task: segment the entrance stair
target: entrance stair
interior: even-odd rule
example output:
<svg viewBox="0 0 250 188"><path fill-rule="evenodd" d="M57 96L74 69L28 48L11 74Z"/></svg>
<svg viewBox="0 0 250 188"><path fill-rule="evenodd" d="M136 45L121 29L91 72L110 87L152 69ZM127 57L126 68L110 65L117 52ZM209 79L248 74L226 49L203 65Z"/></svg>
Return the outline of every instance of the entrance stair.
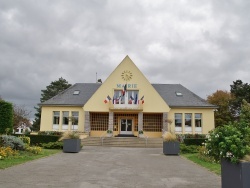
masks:
<svg viewBox="0 0 250 188"><path fill-rule="evenodd" d="M163 143L162 138L147 138L129 137L101 137L103 138L97 137L88 137L83 139L82 140L82 144L85 146L94 146L121 147L129 147L148 148L161 148L163 147Z"/></svg>

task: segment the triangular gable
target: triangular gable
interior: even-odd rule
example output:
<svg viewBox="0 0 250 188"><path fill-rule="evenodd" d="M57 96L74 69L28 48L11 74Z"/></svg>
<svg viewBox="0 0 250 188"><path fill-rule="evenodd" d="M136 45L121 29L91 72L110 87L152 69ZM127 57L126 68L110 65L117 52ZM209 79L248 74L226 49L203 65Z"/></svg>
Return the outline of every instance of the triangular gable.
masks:
<svg viewBox="0 0 250 188"><path fill-rule="evenodd" d="M92 96L84 106L84 111L94 111L105 112L109 111L109 105L103 102L108 95L113 99L114 90L123 89L123 85L127 84L127 89L139 90L139 94L138 99L140 99L143 95L144 97L143 112L169 112L170 108L151 84L143 74L127 55L122 61ZM127 79L126 74L129 78Z"/></svg>

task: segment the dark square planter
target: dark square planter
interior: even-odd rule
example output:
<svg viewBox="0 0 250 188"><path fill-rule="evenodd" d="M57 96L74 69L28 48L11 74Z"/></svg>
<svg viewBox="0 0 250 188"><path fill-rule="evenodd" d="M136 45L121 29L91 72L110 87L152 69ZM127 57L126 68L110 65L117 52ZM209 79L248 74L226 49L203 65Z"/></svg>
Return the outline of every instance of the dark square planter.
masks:
<svg viewBox="0 0 250 188"><path fill-rule="evenodd" d="M81 149L81 140L79 139L64 139L63 142L63 152L70 153L78 153Z"/></svg>
<svg viewBox="0 0 250 188"><path fill-rule="evenodd" d="M228 161L224 160L222 160L221 163L221 176L222 188L250 188L250 162L241 162L237 164L234 164Z"/></svg>
<svg viewBox="0 0 250 188"><path fill-rule="evenodd" d="M179 155L180 151L180 143L178 141L175 141L171 142L163 142L163 153L166 155Z"/></svg>

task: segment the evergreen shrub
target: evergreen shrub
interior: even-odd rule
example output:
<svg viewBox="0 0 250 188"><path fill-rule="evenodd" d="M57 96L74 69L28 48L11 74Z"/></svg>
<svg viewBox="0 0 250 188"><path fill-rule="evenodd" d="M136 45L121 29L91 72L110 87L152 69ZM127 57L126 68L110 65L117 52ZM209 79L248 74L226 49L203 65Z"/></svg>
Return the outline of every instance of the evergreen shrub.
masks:
<svg viewBox="0 0 250 188"><path fill-rule="evenodd" d="M188 145L193 145L202 146L203 142L204 144L206 140L206 138L185 138L184 141L185 144Z"/></svg>
<svg viewBox="0 0 250 188"><path fill-rule="evenodd" d="M12 130L13 128L13 105L10 103L3 100L0 100L0 134L6 133L6 131L7 129Z"/></svg>
<svg viewBox="0 0 250 188"><path fill-rule="evenodd" d="M0 136L0 146L5 147L10 147L11 149L18 150L23 150L25 149L25 145L23 141L19 138L15 136L7 135L4 135Z"/></svg>

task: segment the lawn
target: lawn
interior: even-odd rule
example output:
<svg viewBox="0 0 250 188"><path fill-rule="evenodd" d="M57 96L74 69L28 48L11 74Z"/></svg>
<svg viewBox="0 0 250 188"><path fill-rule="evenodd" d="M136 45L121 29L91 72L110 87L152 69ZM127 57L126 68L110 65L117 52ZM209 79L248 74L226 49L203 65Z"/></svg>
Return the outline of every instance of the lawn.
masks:
<svg viewBox="0 0 250 188"><path fill-rule="evenodd" d="M0 160L0 169L4 169L12 166L20 164L37 159L44 157L46 157L57 153L62 152L62 150L48 149L42 149L42 152L39 154L32 154L31 152L23 151L19 151L20 154L19 155L15 157L9 158L2 160Z"/></svg>
<svg viewBox="0 0 250 188"><path fill-rule="evenodd" d="M198 154L194 153L196 154L180 154L184 157L190 160L199 165L205 167L203 168L207 168L210 171L216 173L217 175L221 175L221 165L216 163L212 163L204 161L198 158Z"/></svg>

